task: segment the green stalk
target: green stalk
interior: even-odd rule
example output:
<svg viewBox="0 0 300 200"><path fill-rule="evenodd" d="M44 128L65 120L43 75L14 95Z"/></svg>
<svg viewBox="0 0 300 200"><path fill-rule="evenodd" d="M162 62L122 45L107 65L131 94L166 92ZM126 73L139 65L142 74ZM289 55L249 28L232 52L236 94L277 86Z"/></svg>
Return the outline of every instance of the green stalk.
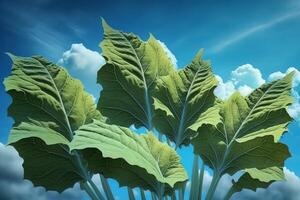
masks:
<svg viewBox="0 0 300 200"><path fill-rule="evenodd" d="M103 196L98 188L95 184L90 178L88 181L88 182L91 186L93 190L100 200L105 200L104 196Z"/></svg>
<svg viewBox="0 0 300 200"><path fill-rule="evenodd" d="M186 187L186 183L184 183L184 185L178 190L178 194L179 200L184 200L185 189Z"/></svg>
<svg viewBox="0 0 300 200"><path fill-rule="evenodd" d="M196 195L198 188L198 184L199 186L198 182L199 178L198 179L199 173L199 156L194 154L193 166L192 175L191 188L190 192L190 196L189 200L198 200L196 199L197 193Z"/></svg>
<svg viewBox="0 0 300 200"><path fill-rule="evenodd" d="M146 198L144 190L141 188L140 187L140 192L141 200L146 200Z"/></svg>
<svg viewBox="0 0 300 200"><path fill-rule="evenodd" d="M151 199L153 200L157 200L157 198L154 192L151 192Z"/></svg>
<svg viewBox="0 0 300 200"><path fill-rule="evenodd" d="M92 200L99 200L99 199L96 194L95 194L93 190L87 182L83 182L85 183L80 183L82 189L86 190L85 191Z"/></svg>
<svg viewBox="0 0 300 200"><path fill-rule="evenodd" d="M218 170L216 173L214 173L211 184L210 185L209 189L206 196L206 200L212 200L216 189L220 179L222 175L221 174Z"/></svg>
<svg viewBox="0 0 300 200"><path fill-rule="evenodd" d="M127 188L129 200L135 200L134 192L133 192L132 188L128 187Z"/></svg>
<svg viewBox="0 0 300 200"><path fill-rule="evenodd" d="M176 194L174 190L171 196L171 200L176 200Z"/></svg>
<svg viewBox="0 0 300 200"><path fill-rule="evenodd" d="M205 166L203 161L202 164L199 177L198 184L197 199L197 200L201 200L202 196L202 193L203 181Z"/></svg>
<svg viewBox="0 0 300 200"><path fill-rule="evenodd" d="M233 184L226 194L224 198L224 200L229 200L232 196L234 193L235 192L234 189Z"/></svg>
<svg viewBox="0 0 300 200"><path fill-rule="evenodd" d="M107 180L104 176L100 174L100 177L101 183L103 187L103 189L108 200L114 200L114 197L112 193L111 189Z"/></svg>

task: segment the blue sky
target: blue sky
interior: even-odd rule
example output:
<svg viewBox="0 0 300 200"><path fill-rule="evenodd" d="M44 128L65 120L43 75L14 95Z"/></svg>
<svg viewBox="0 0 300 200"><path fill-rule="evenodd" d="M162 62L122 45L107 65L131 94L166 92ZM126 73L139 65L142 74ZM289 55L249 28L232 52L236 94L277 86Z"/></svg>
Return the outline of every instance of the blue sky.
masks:
<svg viewBox="0 0 300 200"><path fill-rule="evenodd" d="M72 44L82 43L91 57L92 51L100 52L98 45L102 37L102 30L100 24L100 17L105 18L108 23L121 30L138 34L141 38L146 39L150 32L157 38L166 44L171 51L176 57L178 66L183 66L189 63L200 48L205 48L204 58L211 60L214 72L221 76L225 85L233 84L236 90L245 83L234 83L239 77L237 68L246 64L251 64L251 66L240 68L251 74L248 85L251 85L251 81L267 80L271 73L280 71L285 72L290 66L300 70L300 1L294 0L252 1L218 1L214 0L206 1L159 1L87 1L34 0L29 3L21 0L1 0L0 5L0 68L0 76L1 82L9 74L11 63L5 52L10 52L17 55L28 56L36 54L40 54L56 63L63 58L63 54L70 49ZM286 163L288 169L300 176L300 151L299 147L300 139L300 121L295 121L289 127L289 132L284 136L283 141L288 144L293 157L289 159ZM12 124L12 120L6 117L6 110L10 102L10 98L4 91L2 83L0 89L0 125L1 129L0 138L0 143L6 143L8 134ZM83 73L69 63L65 65L74 76L82 80L88 90L97 98L99 89L94 80L96 74ZM185 166L190 169L192 164L189 159L184 159ZM187 156L191 149L185 149L180 152L183 157ZM261 75L259 80L255 75L255 68L259 68ZM294 88L296 94L300 92L300 86Z"/></svg>

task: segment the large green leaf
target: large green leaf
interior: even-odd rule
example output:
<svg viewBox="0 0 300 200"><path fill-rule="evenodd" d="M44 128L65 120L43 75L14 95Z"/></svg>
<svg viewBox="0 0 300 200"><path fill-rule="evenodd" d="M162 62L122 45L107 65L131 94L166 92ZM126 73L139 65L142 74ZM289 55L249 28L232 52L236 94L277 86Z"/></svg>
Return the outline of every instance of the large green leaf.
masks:
<svg viewBox="0 0 300 200"><path fill-rule="evenodd" d="M150 132L146 135L138 135L127 128L114 125L109 125L100 121L95 121L91 124L85 125L78 130L76 132L74 139L70 145L70 149L76 149L83 150L84 154L87 159L90 168L95 172L99 172L105 176L116 179L121 186L140 187L156 192L159 196L162 193L167 193L180 184L187 180L187 175L180 161L180 158L174 150L166 144L159 142Z"/></svg>
<svg viewBox="0 0 300 200"><path fill-rule="evenodd" d="M266 188L271 184L276 181L280 181L284 180L284 173L282 168L276 167L269 167L271 168L261 169L252 168L244 170L246 171L237 181L233 181L233 185L232 186L228 192L225 199L230 199L230 197L234 194L243 190L244 189L248 189L254 191L258 188Z"/></svg>
<svg viewBox="0 0 300 200"><path fill-rule="evenodd" d="M85 179L87 175L82 162L80 160L80 155L71 155L67 146L73 137L74 131L78 129L81 125L92 122L92 119L100 119L101 117L94 104L93 99L90 95L85 92L81 83L70 76L65 69L47 61L43 58L38 56L32 57L19 57L10 55L13 62L11 75L5 79L4 83L6 90L11 96L13 101L8 110L8 115L12 117L15 121L9 137L9 144L13 145L18 151L21 157L24 158L24 174L25 178L31 180L33 184L43 186L47 189L62 191L71 186L76 182Z"/></svg>
<svg viewBox="0 0 300 200"><path fill-rule="evenodd" d="M157 40L152 36L145 42L138 37L131 33L126 33L113 29L103 20L104 39L101 43L103 54L106 60L106 64L98 71L98 83L102 84L103 90L98 105L99 110L106 116L108 117L111 123L129 127L129 126L133 124L137 127L143 126L151 130L152 128L153 109L151 96L155 83L157 77L165 75L170 71L174 70L171 62L164 50Z"/></svg>
<svg viewBox="0 0 300 200"><path fill-rule="evenodd" d="M211 124L215 126L220 121L219 110L217 106L213 106L216 100L213 91L217 85L217 81L211 70L210 64L208 62L202 61L202 51L200 51L195 58L192 63L185 68L177 72L170 72L169 75L161 77L157 82L156 92L154 94L154 107L156 112L154 117L155 127L162 133L166 135L179 146L184 143L187 144L191 141L189 139L193 132L192 130L196 130L204 124Z"/></svg>
<svg viewBox="0 0 300 200"><path fill-rule="evenodd" d="M241 170L245 170L250 168L263 169L272 167L283 168L285 159L290 156L287 146L281 143L277 143L281 136L287 129L288 123L292 120L285 108L293 102L290 94L293 72L281 79L262 86L245 98L238 93L233 94L228 100L221 105L221 111L222 121L215 127L207 125L198 129L198 135L193 140L194 150L196 154L200 154L206 164L215 170L216 173L223 174L228 173L233 174Z"/></svg>

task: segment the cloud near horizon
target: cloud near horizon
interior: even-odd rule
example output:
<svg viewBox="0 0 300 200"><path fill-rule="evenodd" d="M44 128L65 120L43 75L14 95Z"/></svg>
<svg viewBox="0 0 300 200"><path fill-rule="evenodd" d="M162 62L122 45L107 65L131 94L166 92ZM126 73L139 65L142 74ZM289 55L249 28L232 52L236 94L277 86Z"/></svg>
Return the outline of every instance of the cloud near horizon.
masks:
<svg viewBox="0 0 300 200"><path fill-rule="evenodd" d="M0 143L0 199L9 200L71 200L82 200L86 196L77 183L73 188L70 188L61 193L53 191L47 191L42 187L34 187L32 183L28 180L23 179L24 172L22 167L23 159L19 155L17 151L11 146L7 146Z"/></svg>
<svg viewBox="0 0 300 200"><path fill-rule="evenodd" d="M214 94L221 99L224 100L228 99L235 91L240 91L241 95L245 96L249 95L252 91L267 82L263 79L262 74L259 69L254 67L250 64L246 64L236 68L235 70L231 72L231 75L229 80L225 82L220 76L216 75L217 80L218 79L219 83L218 87L215 89ZM300 80L300 73L298 69L291 67L286 70L286 72L282 72L278 71L270 74L267 79L269 83L270 82L279 79L283 77L288 73L294 71L295 73L294 77L293 82L292 94L294 99L294 103L288 107L288 112L298 123L300 126L300 96L299 92Z"/></svg>
<svg viewBox="0 0 300 200"><path fill-rule="evenodd" d="M257 200L261 199L266 200L299 200L300 194L299 186L300 184L300 178L293 172L286 168L284 168L284 172L286 180L284 181L280 181L272 183L267 189L260 188L255 192L251 190L245 189L238 193L236 193L232 196L232 200ZM214 200L222 200L230 188L232 184L232 179L236 179L239 177L234 175L233 177L226 174L222 178L219 183L214 196ZM212 179L212 175L207 171L205 171L204 176L203 188L204 192L207 192L210 185Z"/></svg>

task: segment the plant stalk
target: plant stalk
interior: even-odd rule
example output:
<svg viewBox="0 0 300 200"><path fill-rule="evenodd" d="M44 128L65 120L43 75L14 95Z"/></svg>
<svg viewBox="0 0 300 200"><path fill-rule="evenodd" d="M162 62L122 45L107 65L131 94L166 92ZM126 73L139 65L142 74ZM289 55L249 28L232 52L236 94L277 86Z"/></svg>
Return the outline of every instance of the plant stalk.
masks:
<svg viewBox="0 0 300 200"><path fill-rule="evenodd" d="M140 192L141 200L146 200L146 198L144 190L141 188L140 187Z"/></svg>
<svg viewBox="0 0 300 200"><path fill-rule="evenodd" d="M100 178L103 189L108 200L114 200L114 197L112 193L111 189L107 180L104 176L100 174Z"/></svg>
<svg viewBox="0 0 300 200"><path fill-rule="evenodd" d="M229 200L231 198L235 191L234 192L234 188L233 185L232 185L226 194L224 198L224 200Z"/></svg>
<svg viewBox="0 0 300 200"><path fill-rule="evenodd" d="M195 199L200 200L201 200L202 196L202 192L203 182L204 178L203 180L204 174L205 166L204 162L202 162L202 166L201 166L199 178L198 183L198 185L197 198Z"/></svg>
<svg viewBox="0 0 300 200"><path fill-rule="evenodd" d="M100 200L105 200L104 196L103 196L98 188L95 184L90 178L88 181L88 182L91 186L93 190L97 196Z"/></svg>
<svg viewBox="0 0 300 200"><path fill-rule="evenodd" d="M100 200L94 192L90 185L86 182L80 184L83 190L84 189L85 191L92 200Z"/></svg>
<svg viewBox="0 0 300 200"><path fill-rule="evenodd" d="M221 177L221 173L218 171L215 173L214 173L211 184L210 185L209 189L206 196L206 200L213 200L213 197L216 190L218 184Z"/></svg>
<svg viewBox="0 0 300 200"><path fill-rule="evenodd" d="M178 199L180 200L184 200L185 190L186 186L186 182L178 191Z"/></svg>
<svg viewBox="0 0 300 200"><path fill-rule="evenodd" d="M128 187L127 188L129 200L135 200L134 192L133 192L132 188Z"/></svg>
<svg viewBox="0 0 300 200"><path fill-rule="evenodd" d="M196 193L198 189L198 184L199 186L198 182L199 170L199 156L194 154L193 164L192 175L191 185L190 196L189 200L196 200L196 195L197 195Z"/></svg>

